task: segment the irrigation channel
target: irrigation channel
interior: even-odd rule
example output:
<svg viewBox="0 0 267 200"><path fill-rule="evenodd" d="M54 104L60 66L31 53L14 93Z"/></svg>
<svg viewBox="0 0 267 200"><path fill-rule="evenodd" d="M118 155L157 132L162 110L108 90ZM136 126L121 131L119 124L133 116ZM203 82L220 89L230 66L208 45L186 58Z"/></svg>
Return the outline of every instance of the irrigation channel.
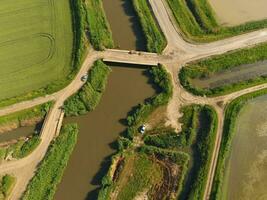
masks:
<svg viewBox="0 0 267 200"><path fill-rule="evenodd" d="M235 136L234 136L231 149L231 153L226 166L227 172L227 176L225 176L223 191L223 199L232 200L246 200L255 199L262 200L267 199L266 187L267 183L267 109L266 111L267 103L267 95L252 100L242 109L236 124Z"/></svg>
<svg viewBox="0 0 267 200"><path fill-rule="evenodd" d="M232 84L257 78L258 77L267 75L267 60L263 61L261 61L256 63L238 66L233 68L212 74L208 77L204 78L201 78L191 79L192 84L197 87L202 88L214 88L223 86L227 84Z"/></svg>
<svg viewBox="0 0 267 200"><path fill-rule="evenodd" d="M95 111L83 116L71 118L67 118L63 123L73 122L78 123L79 131L78 141L64 174L62 181L59 185L55 198L57 200L85 200L97 199L98 189L100 185L101 179L106 172L109 166L108 159L114 152L113 145L117 138L125 129L125 121L127 114L132 108L155 94L155 90L149 82L149 78L147 74L147 67L122 64L121 65L108 63L112 70L112 72L109 77L105 93ZM145 43L143 34L131 3L131 1L115 0L103 0L104 8L112 30L115 43L119 48L128 49L145 50Z"/></svg>

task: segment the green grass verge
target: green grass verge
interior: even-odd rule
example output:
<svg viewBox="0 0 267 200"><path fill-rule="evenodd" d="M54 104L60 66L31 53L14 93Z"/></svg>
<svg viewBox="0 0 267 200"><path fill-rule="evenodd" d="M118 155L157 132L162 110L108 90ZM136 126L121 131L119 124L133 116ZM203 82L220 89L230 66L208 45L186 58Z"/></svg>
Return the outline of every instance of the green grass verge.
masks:
<svg viewBox="0 0 267 200"><path fill-rule="evenodd" d="M214 11L212 9L208 1L209 0L197 0L199 1L191 0L166 0L173 14L178 26L186 39L193 41L200 42L208 42L222 39L228 37L255 30L261 29L267 27L267 20L263 20L259 21L251 22L232 27L224 27L219 25L215 17Z"/></svg>
<svg viewBox="0 0 267 200"><path fill-rule="evenodd" d="M36 174L33 178L28 185L25 193L22 198L24 200L44 200L42 199L52 200L55 193L57 184L59 183L63 175L64 170L67 165L67 163L76 143L77 139L78 130L77 125L72 124L68 124L63 127L60 134L50 146L48 151L45 157L38 167Z"/></svg>
<svg viewBox="0 0 267 200"><path fill-rule="evenodd" d="M164 49L166 47L167 43L166 39L159 26L154 16L149 3L147 0L133 0L133 4L137 14L141 23L142 28L146 38L147 48L149 52L161 53Z"/></svg>
<svg viewBox="0 0 267 200"><path fill-rule="evenodd" d="M225 174L225 170L227 159L230 155L230 151L233 137L234 137L235 131L236 122L239 114L241 110L248 101L259 96L267 94L267 89L264 89L259 91L244 95L234 100L228 105L226 109L224 123L222 139L215 173L211 195L210 199L212 200L216 200L221 198L222 196L222 186Z"/></svg>
<svg viewBox="0 0 267 200"><path fill-rule="evenodd" d="M0 199L2 200L6 200L10 194L15 185L16 181L16 178L12 176L7 174L8 175L4 175L1 179L0 190Z"/></svg>
<svg viewBox="0 0 267 200"><path fill-rule="evenodd" d="M61 0L57 1L53 0L44 2L41 0L27 0L23 2L16 0L16 2L8 2L3 3L3 9L0 9L0 13L5 13L0 21L1 28L0 51L0 65L2 66L0 71L1 75L0 80L0 107L6 106L55 92L65 87L73 78L79 68L84 56L86 48L86 38L84 33L84 29L82 15L79 5L79 1L69 0ZM13 11L18 9L18 13Z"/></svg>
<svg viewBox="0 0 267 200"><path fill-rule="evenodd" d="M79 115L84 114L95 109L99 102L105 89L105 87L107 83L108 76L111 71L111 69L101 61L99 60L94 63L94 65L90 70L88 74L88 79L85 85L75 94L68 99L64 104L64 109L67 116Z"/></svg>
<svg viewBox="0 0 267 200"><path fill-rule="evenodd" d="M181 69L179 76L181 84L190 92L196 95L200 95L215 96L228 94L246 88L264 83L267 81L267 76L261 76L257 78L231 84L227 84L223 86L219 87L203 89L192 85L190 79L205 77L209 77L216 73L221 72L225 70L233 69L241 65L250 64L257 62L262 61L267 59L267 53L266 55L267 48L267 44L265 43L253 47L234 51L222 55L216 56L191 63Z"/></svg>
<svg viewBox="0 0 267 200"><path fill-rule="evenodd" d="M85 0L83 4L84 9L86 12L86 21L88 26L87 31L88 32L91 43L96 50L103 50L106 48L113 48L114 46L114 42L113 42L111 30L104 11L103 6L102 0Z"/></svg>

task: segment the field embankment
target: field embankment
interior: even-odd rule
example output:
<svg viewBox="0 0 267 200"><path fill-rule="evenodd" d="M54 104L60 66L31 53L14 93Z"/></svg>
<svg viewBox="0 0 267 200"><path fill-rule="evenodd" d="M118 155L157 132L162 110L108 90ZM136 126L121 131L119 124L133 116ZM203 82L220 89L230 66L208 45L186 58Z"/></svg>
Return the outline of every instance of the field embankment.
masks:
<svg viewBox="0 0 267 200"><path fill-rule="evenodd" d="M159 26L154 16L149 3L147 0L133 0L133 4L137 14L141 23L142 28L145 35L146 39L147 50L150 52L161 53L164 49L166 47L167 43L166 39Z"/></svg>
<svg viewBox="0 0 267 200"><path fill-rule="evenodd" d="M267 60L267 43L257 45L257 46L239 50L233 51L222 55L214 56L210 58L202 60L187 64L180 72L179 76L181 84L190 92L196 95L201 95L214 96L223 95L253 86L261 84L266 82L267 78L267 74L263 71L262 75L256 75L261 72L255 71L254 73L245 65L251 65L262 62ZM196 80L206 81L204 79L211 79L217 74L221 74L233 71L238 68L239 75L236 75L235 80L226 81L214 87L204 87L204 88L193 83L195 79ZM244 72L242 75L242 66L244 66ZM245 72L249 70L249 73Z"/></svg>
<svg viewBox="0 0 267 200"><path fill-rule="evenodd" d="M221 39L256 30L262 29L267 27L267 20L263 20L259 21L251 22L232 27L226 27L219 25L215 16L214 12L209 3L208 0L200 0L196 1L192 0L166 0L170 8L179 28L186 39L193 41L200 42L209 42Z"/></svg>

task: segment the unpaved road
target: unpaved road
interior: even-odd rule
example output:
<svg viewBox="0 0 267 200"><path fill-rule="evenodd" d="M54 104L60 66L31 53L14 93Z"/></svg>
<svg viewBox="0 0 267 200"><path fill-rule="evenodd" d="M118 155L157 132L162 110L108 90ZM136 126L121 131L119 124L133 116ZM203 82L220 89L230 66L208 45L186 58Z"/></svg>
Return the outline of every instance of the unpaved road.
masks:
<svg viewBox="0 0 267 200"><path fill-rule="evenodd" d="M167 39L168 43L163 55L141 52L131 53L121 50L107 50L103 52L90 51L75 79L65 88L54 94L19 103L2 109L0 109L0 116L6 115L15 112L41 104L53 100L55 104L47 116L41 132L41 143L32 154L22 159L15 161L8 161L0 165L0 174L7 173L14 174L17 178L17 182L14 189L11 194L10 199L19 199L26 187L28 182L33 176L37 166L43 158L47 150L50 143L54 138L61 112L60 108L65 100L70 96L79 90L82 86L81 78L90 68L95 60L100 59L116 62L154 65L158 63L163 63L171 74L174 87L174 93L173 97L169 103L167 110L168 123L179 131L181 127L177 120L180 116L179 109L181 106L193 103L213 105L218 115L219 124L210 169L204 199L208 199L212 185L222 134L222 130L224 117L224 107L226 103L241 95L258 90L263 88L267 88L267 84L250 88L227 95L221 97L211 98L198 97L191 94L184 90L181 86L178 79L178 73L184 63L194 60L222 53L236 49L246 47L267 41L267 33L266 29L207 44L192 44L184 41L176 26L172 16L165 4L162 0L149 0L156 17ZM218 101L222 101L224 106L220 108L217 104Z"/></svg>

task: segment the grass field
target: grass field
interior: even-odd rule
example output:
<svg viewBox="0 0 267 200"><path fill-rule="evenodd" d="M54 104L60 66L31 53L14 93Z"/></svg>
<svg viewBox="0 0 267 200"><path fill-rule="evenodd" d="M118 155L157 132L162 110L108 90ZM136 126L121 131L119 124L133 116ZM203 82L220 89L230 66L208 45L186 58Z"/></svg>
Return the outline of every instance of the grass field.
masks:
<svg viewBox="0 0 267 200"><path fill-rule="evenodd" d="M26 94L38 89L51 85L52 82L65 79L71 70L72 60L73 35L72 26L72 18L69 0L2 0L0 8L0 97L0 101L12 97Z"/></svg>

